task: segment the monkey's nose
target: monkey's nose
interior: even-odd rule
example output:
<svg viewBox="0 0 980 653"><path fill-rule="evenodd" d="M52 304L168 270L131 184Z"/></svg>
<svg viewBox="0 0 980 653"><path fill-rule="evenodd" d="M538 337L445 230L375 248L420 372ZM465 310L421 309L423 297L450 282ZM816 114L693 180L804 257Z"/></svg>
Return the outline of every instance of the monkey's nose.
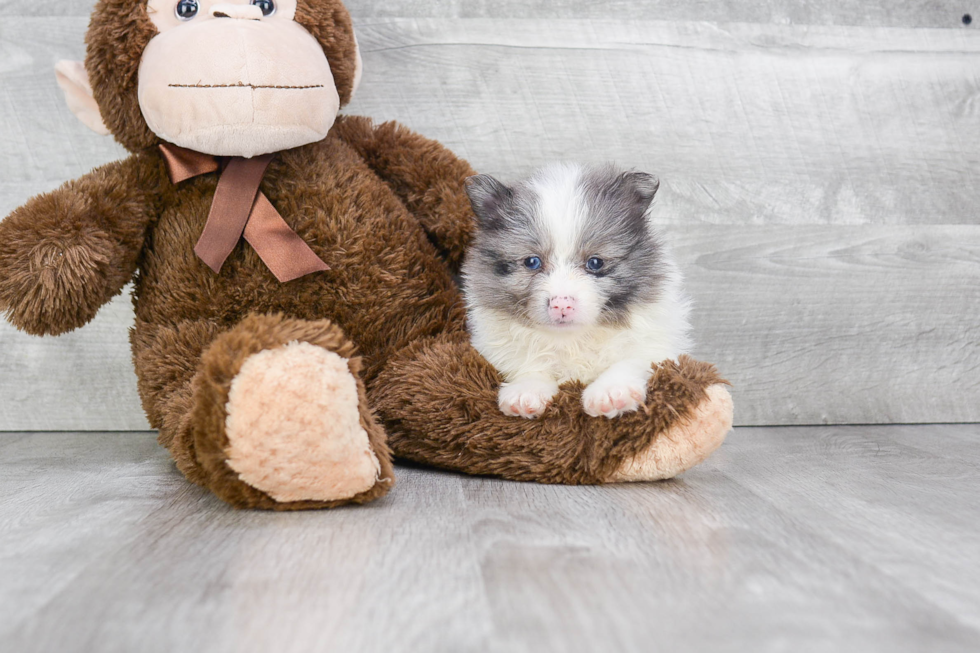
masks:
<svg viewBox="0 0 980 653"><path fill-rule="evenodd" d="M263 14L261 8L256 5L248 4L219 3L211 6L210 11L212 17L219 18L228 18L252 20L259 20L263 18Z"/></svg>

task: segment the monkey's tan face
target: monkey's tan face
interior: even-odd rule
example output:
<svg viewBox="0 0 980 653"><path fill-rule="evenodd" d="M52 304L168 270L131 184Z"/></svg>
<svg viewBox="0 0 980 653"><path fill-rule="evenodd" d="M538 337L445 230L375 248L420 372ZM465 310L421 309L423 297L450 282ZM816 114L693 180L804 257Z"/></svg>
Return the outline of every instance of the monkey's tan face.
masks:
<svg viewBox="0 0 980 653"><path fill-rule="evenodd" d="M341 103L327 58L317 40L295 20L296 0L244 0L217 2L206 0L149 0L148 13L159 32L144 50L139 72L139 105L150 129L164 141L211 155L249 157L308 144L324 138L335 120Z"/></svg>

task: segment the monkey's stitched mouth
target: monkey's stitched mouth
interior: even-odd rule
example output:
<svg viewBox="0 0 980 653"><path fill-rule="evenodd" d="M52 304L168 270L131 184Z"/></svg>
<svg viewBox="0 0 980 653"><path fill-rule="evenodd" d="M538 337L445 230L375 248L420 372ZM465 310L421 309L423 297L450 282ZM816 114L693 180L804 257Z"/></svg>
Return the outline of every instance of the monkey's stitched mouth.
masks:
<svg viewBox="0 0 980 653"><path fill-rule="evenodd" d="M172 88L240 88L263 89L301 90L324 88L322 84L316 85L298 86L276 85L265 85L247 84L241 82L234 84L169 84L168 86Z"/></svg>

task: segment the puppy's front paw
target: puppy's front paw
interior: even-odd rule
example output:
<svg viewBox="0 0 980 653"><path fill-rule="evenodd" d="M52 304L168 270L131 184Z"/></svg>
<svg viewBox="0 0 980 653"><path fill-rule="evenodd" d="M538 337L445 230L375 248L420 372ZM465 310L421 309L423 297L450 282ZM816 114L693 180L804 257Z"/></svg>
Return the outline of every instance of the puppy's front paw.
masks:
<svg viewBox="0 0 980 653"><path fill-rule="evenodd" d="M625 413L637 411L645 401L647 384L644 379L638 378L617 377L618 375L604 375L588 386L583 393L583 406L586 413L594 417L604 416L608 418L613 418Z"/></svg>
<svg viewBox="0 0 980 653"><path fill-rule="evenodd" d="M558 386L555 382L541 379L524 379L502 385L498 397L498 405L504 414L510 416L518 416L531 419L541 416L545 411L558 391Z"/></svg>

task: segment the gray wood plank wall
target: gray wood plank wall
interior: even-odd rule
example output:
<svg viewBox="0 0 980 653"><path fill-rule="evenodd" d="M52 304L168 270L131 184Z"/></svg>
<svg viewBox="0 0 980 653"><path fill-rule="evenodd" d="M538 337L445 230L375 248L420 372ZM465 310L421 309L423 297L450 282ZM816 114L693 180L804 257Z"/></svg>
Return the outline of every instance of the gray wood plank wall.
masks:
<svg viewBox="0 0 980 653"><path fill-rule="evenodd" d="M347 0L346 4L354 18L403 17L473 18L604 18L673 21L708 21L720 23L738 22L813 25L856 25L878 27L931 27L940 28L961 27L963 16L970 13L980 14L980 6L973 2L939 2L932 0L586 0ZM88 16L95 0L0 0L0 16Z"/></svg>
<svg viewBox="0 0 980 653"><path fill-rule="evenodd" d="M976 207L980 205L980 34L958 22L970 8L926 2L626 2L590 3L351 1L366 65L365 81L349 112L396 120L442 141L483 171L510 179L553 159L613 161L658 173L664 182L655 212L678 256L696 304L697 355L716 362L735 385L737 424L780 424L980 421L980 232ZM0 2L0 217L30 197L124 154L118 146L83 129L65 109L50 68L59 58L81 58L90 1L49 0L30 3ZM87 328L58 339L32 339L0 324L0 430L143 429L125 333L132 318L127 299L118 297Z"/></svg>

